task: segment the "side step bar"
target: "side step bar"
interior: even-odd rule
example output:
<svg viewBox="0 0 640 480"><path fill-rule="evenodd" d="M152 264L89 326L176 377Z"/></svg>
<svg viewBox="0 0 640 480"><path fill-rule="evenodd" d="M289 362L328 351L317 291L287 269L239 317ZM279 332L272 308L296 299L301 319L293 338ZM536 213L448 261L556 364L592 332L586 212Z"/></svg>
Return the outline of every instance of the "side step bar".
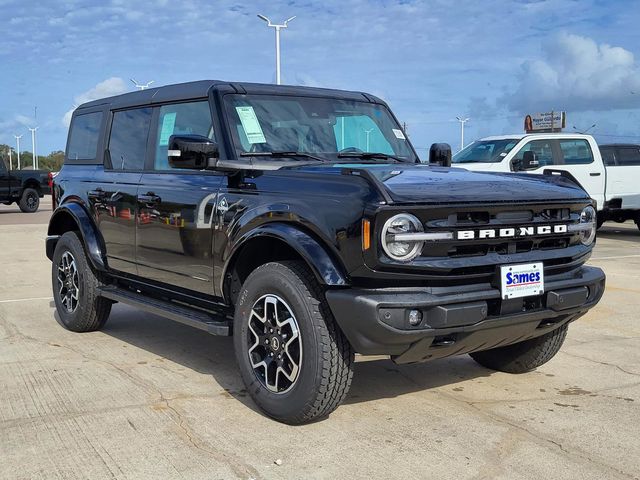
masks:
<svg viewBox="0 0 640 480"><path fill-rule="evenodd" d="M231 322L222 316L217 317L198 310L188 308L166 301L147 296L143 294L134 292L126 289L113 286L104 286L99 289L100 296L138 308L149 313L155 314L205 331L211 334L221 336L227 336L231 335Z"/></svg>

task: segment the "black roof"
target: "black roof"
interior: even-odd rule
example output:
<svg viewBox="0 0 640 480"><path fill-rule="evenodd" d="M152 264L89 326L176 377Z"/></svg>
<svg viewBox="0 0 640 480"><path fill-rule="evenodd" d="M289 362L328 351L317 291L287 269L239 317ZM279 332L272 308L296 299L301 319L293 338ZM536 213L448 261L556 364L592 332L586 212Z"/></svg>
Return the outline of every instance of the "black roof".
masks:
<svg viewBox="0 0 640 480"><path fill-rule="evenodd" d="M640 144L628 143L610 143L608 144L602 144L598 146L600 147L640 147Z"/></svg>
<svg viewBox="0 0 640 480"><path fill-rule="evenodd" d="M96 100L82 104L77 109L81 109L103 105L108 105L112 108L121 108L142 105L207 97L212 89L218 90L224 93L238 93L288 95L323 97L351 100L365 101L384 104L383 101L374 96L360 92L339 90L311 87L252 83L229 82L214 80L197 81L170 85L140 90L120 95Z"/></svg>

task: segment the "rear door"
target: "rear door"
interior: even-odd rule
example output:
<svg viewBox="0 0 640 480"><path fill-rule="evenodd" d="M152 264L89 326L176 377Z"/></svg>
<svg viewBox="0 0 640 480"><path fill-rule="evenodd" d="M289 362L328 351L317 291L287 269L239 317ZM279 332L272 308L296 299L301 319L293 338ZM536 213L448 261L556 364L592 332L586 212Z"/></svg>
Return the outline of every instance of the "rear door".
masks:
<svg viewBox="0 0 640 480"><path fill-rule="evenodd" d="M615 147L614 164L607 164L607 201L618 199L622 200L622 209L640 209L640 147L633 145Z"/></svg>
<svg viewBox="0 0 640 480"><path fill-rule="evenodd" d="M193 134L205 136L216 140L209 103L206 99L182 103L164 105L156 108L151 147L152 154L146 171L142 177L137 197L138 203L137 258L139 275L151 280L202 293L213 295L212 223L218 192L223 176L220 172L174 169L169 165L167 152L169 137L174 134Z"/></svg>
<svg viewBox="0 0 640 480"><path fill-rule="evenodd" d="M131 274L137 274L135 254L136 236L137 198L138 185L142 176L146 158L152 112L152 107L121 110L113 112L104 169L99 169L94 178L93 190L88 194L97 216L97 222L105 243L108 266L115 270Z"/></svg>

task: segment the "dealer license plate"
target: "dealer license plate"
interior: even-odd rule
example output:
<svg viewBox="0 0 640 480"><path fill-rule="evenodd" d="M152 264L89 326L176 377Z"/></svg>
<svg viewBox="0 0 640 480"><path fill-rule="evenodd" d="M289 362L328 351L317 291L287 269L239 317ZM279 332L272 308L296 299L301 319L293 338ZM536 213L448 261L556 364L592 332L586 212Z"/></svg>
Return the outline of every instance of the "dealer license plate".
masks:
<svg viewBox="0 0 640 480"><path fill-rule="evenodd" d="M544 280L543 263L538 263L501 266L500 270L501 282L501 291L503 299L509 299L522 297L539 295L544 293Z"/></svg>

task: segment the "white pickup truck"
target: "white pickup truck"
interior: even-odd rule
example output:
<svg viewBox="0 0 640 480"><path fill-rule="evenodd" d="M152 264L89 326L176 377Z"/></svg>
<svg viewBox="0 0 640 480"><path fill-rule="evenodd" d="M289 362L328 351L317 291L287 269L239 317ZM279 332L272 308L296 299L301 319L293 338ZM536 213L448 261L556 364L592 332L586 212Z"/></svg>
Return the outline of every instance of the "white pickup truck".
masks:
<svg viewBox="0 0 640 480"><path fill-rule="evenodd" d="M633 219L640 230L640 164L611 161L604 162L599 148L595 140L591 135L577 134L551 133L547 134L522 134L486 137L476 141L453 156L452 163L456 166L475 171L543 173L550 170L568 172L589 194L597 202L598 214L598 227L608 220L620 222Z"/></svg>

